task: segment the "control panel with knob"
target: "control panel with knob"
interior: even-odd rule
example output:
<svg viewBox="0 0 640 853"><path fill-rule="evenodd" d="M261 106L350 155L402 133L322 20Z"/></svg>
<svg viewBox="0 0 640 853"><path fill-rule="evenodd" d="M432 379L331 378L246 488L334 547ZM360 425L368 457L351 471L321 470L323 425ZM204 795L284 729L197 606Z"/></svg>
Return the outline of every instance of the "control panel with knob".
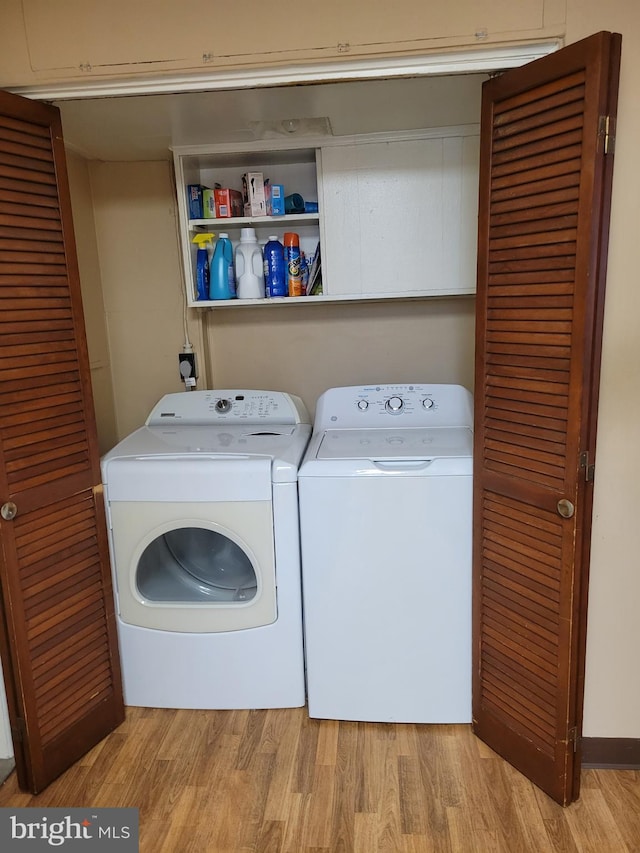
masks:
<svg viewBox="0 0 640 853"><path fill-rule="evenodd" d="M175 423L196 426L205 426L224 423L229 424L259 423L264 424L288 424L309 423L309 415L301 399L296 396L277 391L247 390L185 391L166 395L160 400L147 419L145 426L163 426Z"/></svg>
<svg viewBox="0 0 640 853"><path fill-rule="evenodd" d="M394 383L383 385L365 385L330 389L319 398L316 405L316 423L325 423L332 428L358 428L362 429L380 427L393 429L411 427L445 427L463 424L473 428L473 401L470 392L461 385L427 384L406 384Z"/></svg>
<svg viewBox="0 0 640 853"><path fill-rule="evenodd" d="M404 407L404 401L401 397L397 396L392 396L386 400L385 405L385 409L392 414L396 414L401 412Z"/></svg>

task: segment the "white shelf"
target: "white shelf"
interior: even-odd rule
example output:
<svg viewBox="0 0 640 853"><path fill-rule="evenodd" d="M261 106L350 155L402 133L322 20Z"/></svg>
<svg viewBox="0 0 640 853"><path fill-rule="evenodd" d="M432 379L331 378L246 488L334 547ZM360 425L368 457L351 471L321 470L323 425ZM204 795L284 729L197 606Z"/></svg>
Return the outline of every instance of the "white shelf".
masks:
<svg viewBox="0 0 640 853"><path fill-rule="evenodd" d="M319 213L289 214L277 216L242 217L230 217L219 219L193 219L189 220L189 230L212 228L215 227L219 230L226 230L237 228L248 227L258 227L268 225L279 226L283 224L306 223L315 223L319 222ZM226 229L221 227L226 225Z"/></svg>
<svg viewBox="0 0 640 853"><path fill-rule="evenodd" d="M322 305L329 303L379 302L391 300L397 301L423 299L462 297L475 296L475 289L460 290L454 293L444 290L416 291L396 292L384 294L372 294L366 293L334 295L319 294L314 296L292 297L277 297L258 299L204 300L195 303L190 307L212 309L227 309L251 307L267 308L290 307L313 304Z"/></svg>

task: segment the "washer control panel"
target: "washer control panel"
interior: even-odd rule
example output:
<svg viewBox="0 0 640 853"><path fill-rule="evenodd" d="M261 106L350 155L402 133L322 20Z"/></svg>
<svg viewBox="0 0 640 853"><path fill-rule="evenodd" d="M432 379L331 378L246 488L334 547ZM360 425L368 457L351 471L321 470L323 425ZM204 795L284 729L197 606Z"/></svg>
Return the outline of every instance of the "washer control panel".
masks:
<svg viewBox="0 0 640 853"><path fill-rule="evenodd" d="M314 428L365 428L388 427L401 424L405 427L473 426L472 398L470 392L460 385L391 384L343 387L330 389L319 398Z"/></svg>
<svg viewBox="0 0 640 853"><path fill-rule="evenodd" d="M225 424L274 424L285 425L303 423L309 423L309 416L301 400L293 395L275 391L235 390L221 390L219 391L194 391L169 394L162 398L152 411L146 421L146 426L158 426L172 423L187 426L200 426Z"/></svg>

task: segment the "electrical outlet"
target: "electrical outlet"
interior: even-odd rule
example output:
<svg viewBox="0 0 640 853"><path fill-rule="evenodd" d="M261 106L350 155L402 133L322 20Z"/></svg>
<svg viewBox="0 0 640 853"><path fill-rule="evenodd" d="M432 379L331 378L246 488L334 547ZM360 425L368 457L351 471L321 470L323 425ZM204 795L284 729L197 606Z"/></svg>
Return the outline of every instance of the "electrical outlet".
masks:
<svg viewBox="0 0 640 853"><path fill-rule="evenodd" d="M195 387L197 377L196 366L196 360L195 353L179 353L178 357L180 378L188 388Z"/></svg>

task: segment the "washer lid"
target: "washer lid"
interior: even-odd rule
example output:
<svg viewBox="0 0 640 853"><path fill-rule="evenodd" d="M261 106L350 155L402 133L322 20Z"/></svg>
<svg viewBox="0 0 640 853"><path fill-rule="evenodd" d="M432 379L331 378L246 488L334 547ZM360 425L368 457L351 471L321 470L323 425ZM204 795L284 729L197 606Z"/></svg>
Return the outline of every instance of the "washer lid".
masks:
<svg viewBox="0 0 640 853"><path fill-rule="evenodd" d="M338 430L329 429L324 432L315 456L316 460L330 460L353 459L376 461L397 460L426 460L472 457L473 432L467 427L449 427L447 428L430 428L396 429L390 428L355 430L346 429Z"/></svg>

